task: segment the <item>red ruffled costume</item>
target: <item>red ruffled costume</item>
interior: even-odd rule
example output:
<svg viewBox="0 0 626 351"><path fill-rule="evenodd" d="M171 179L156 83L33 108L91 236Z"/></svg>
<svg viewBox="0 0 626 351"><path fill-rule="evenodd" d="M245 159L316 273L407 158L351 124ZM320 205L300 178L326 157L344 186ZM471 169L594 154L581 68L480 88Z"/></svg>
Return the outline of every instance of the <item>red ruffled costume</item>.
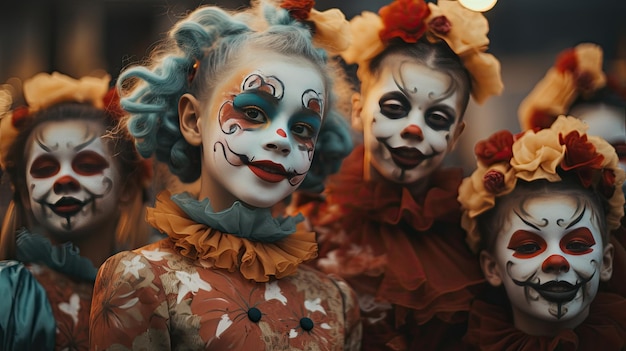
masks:
<svg viewBox="0 0 626 351"><path fill-rule="evenodd" d="M421 196L416 198L406 188L391 182L368 182L363 179L363 147L359 147L345 160L339 173L329 179L327 190L327 202L310 203L298 209L308 218L319 236L320 254L316 265L325 272L340 274L358 293L364 325L363 350L442 349L447 342L458 340L463 333L473 291L483 286L484 279L476 258L465 245L465 235L460 226L460 206L456 199L463 172L459 169L441 170L432 174L430 188Z"/></svg>
<svg viewBox="0 0 626 351"><path fill-rule="evenodd" d="M529 335L514 327L509 306L492 304L478 299L472 306L467 334L464 340L471 346L470 350L491 351L579 351L593 350L614 351L626 349L626 299L618 295L609 293L598 293L590 307L590 313L583 323L574 329L567 329L562 331L554 337Z"/></svg>

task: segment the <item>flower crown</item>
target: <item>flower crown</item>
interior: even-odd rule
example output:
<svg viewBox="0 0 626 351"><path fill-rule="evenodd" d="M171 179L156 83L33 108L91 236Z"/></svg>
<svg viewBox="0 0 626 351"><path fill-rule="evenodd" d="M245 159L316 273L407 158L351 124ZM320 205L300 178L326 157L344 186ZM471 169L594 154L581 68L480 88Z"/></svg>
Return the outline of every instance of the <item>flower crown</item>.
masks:
<svg viewBox="0 0 626 351"><path fill-rule="evenodd" d="M351 46L340 54L349 65L355 63L363 67L384 50L392 38L399 38L408 43L416 43L424 34L431 43L443 39L455 54L459 56L472 79L472 96L477 103L483 103L489 96L501 94L503 87L500 71L500 63L493 55L486 53L489 42L487 35L489 28L487 20L481 13L472 11L460 5L458 1L439 0L437 5L420 0L396 0L390 4L381 8L378 15L371 12L364 12L350 21L352 35L354 39ZM356 71L362 81L362 69Z"/></svg>
<svg viewBox="0 0 626 351"><path fill-rule="evenodd" d="M565 50L558 56L554 66L550 68L544 77L521 103L518 110L518 115L522 129L541 128L547 128L560 115L567 113L571 105L579 96L587 97L606 85L607 79L602 69L603 55L602 49L597 45L589 43L582 43L571 49Z"/></svg>
<svg viewBox="0 0 626 351"><path fill-rule="evenodd" d="M5 169L7 155L25 120L34 116L36 112L43 110L60 103L69 102L88 103L99 109L104 110L115 119L119 119L125 114L119 104L119 97L115 88L108 88L111 78L108 74L101 77L93 77L89 76L79 79L75 79L58 72L50 73L40 73L23 82L23 94L28 106L23 106L10 110L12 99L9 92L5 91L1 94L0 101L2 101L0 115L0 167ZM142 177L147 183L151 177L151 166L147 163L142 165Z"/></svg>
<svg viewBox="0 0 626 351"><path fill-rule="evenodd" d="M464 179L460 186L458 199L462 206L463 214L461 225L467 232L467 243L476 253L479 249L480 235L476 227L476 217L495 206L495 198L508 194L514 190L518 178L530 182L535 180L544 179L550 182L559 182L565 173L576 175L583 187L592 189L608 199L609 210L606 215L609 230L617 229L624 214L624 195L621 185L624 181L625 174L618 164L619 160L615 151L611 145L600 137L586 135L587 125L574 117L559 116L549 129L529 130L515 136L507 131L501 131L494 134L489 138L476 144L475 151L478 163L477 168L470 177Z"/></svg>
<svg viewBox="0 0 626 351"><path fill-rule="evenodd" d="M287 10L292 18L296 19L301 22L307 22L313 24L313 44L326 50L332 54L336 54L346 49L350 46L352 36L349 27L349 23L346 19L344 14L338 9L334 8L321 12L314 9L315 0L285 0L281 3L280 7Z"/></svg>

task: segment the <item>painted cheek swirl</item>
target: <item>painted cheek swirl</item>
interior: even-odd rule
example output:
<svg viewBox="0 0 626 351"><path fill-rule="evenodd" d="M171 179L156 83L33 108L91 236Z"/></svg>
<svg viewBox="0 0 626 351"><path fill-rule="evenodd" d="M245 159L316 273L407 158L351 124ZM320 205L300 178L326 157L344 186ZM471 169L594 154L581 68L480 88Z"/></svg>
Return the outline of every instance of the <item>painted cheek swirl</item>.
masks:
<svg viewBox="0 0 626 351"><path fill-rule="evenodd" d="M311 89L307 89L302 95L302 104L305 109L314 113L316 117L319 117L319 120L313 121L311 123L303 125L302 128L308 130L304 133L295 133L296 138L299 142L299 149L307 152L309 161L312 160L315 147L315 142L320 128L321 116L324 110L324 100L321 94Z"/></svg>

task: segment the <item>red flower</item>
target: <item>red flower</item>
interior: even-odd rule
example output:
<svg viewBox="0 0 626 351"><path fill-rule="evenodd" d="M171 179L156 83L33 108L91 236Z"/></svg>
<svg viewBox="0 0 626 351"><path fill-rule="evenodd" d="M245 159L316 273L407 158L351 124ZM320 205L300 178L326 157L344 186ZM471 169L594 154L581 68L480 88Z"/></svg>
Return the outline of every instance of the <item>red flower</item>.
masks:
<svg viewBox="0 0 626 351"><path fill-rule="evenodd" d="M315 0L286 0L282 2L281 7L285 9L289 12L290 16L300 21L305 21L309 16L311 10L315 4Z"/></svg>
<svg viewBox="0 0 626 351"><path fill-rule="evenodd" d="M529 119L530 126L532 126L532 128L537 130L549 128L556 119L558 117L544 110L540 110L534 109Z"/></svg>
<svg viewBox="0 0 626 351"><path fill-rule="evenodd" d="M509 131L504 130L494 133L488 140L483 140L477 143L474 150L478 160L486 166L489 166L495 163L503 161L510 161L512 154L513 136Z"/></svg>
<svg viewBox="0 0 626 351"><path fill-rule="evenodd" d="M424 0L397 0L392 3L379 9L379 14L383 22L384 27L379 34L382 41L387 42L391 39L397 37L408 43L414 43L418 41L427 29L427 26L424 20L431 14L430 10L427 4Z"/></svg>
<svg viewBox="0 0 626 351"><path fill-rule="evenodd" d="M564 137L559 133L559 141L561 145L565 145L566 149L564 157L561 163L561 168L565 171L574 170L575 169L584 187L589 187L592 182L593 170L597 170L601 169L601 165L604 158L601 154L597 153L594 145L588 141L586 133L581 136L577 131L572 131Z"/></svg>
<svg viewBox="0 0 626 351"><path fill-rule="evenodd" d="M555 66L558 71L562 73L567 71L572 72L576 72L578 65L577 58L575 49L568 49L560 53L556 61Z"/></svg>
<svg viewBox="0 0 626 351"><path fill-rule="evenodd" d="M615 174L613 170L607 169L603 169L601 181L598 187L599 192L605 197L609 199L614 195L615 189Z"/></svg>
<svg viewBox="0 0 626 351"><path fill-rule="evenodd" d="M446 35L450 30L451 28L451 24L449 20L444 16L442 15L443 16L438 16L434 18L430 21L428 25L432 30L438 34L442 35Z"/></svg>
<svg viewBox="0 0 626 351"><path fill-rule="evenodd" d="M505 190L505 178L504 174L498 171L494 170L489 170L483 177L483 184L486 190L494 194L496 194L504 190Z"/></svg>
<svg viewBox="0 0 626 351"><path fill-rule="evenodd" d="M15 108L12 114L12 119L11 121L13 126L18 129L22 125L25 120L26 117L30 115L28 107L24 106L22 106L20 107Z"/></svg>

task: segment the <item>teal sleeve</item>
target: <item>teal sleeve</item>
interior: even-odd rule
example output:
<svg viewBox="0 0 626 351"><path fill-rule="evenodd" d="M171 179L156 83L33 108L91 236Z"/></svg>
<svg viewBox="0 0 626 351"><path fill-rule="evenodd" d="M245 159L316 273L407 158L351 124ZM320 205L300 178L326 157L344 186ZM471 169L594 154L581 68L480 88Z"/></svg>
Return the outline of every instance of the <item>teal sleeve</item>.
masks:
<svg viewBox="0 0 626 351"><path fill-rule="evenodd" d="M17 261L0 261L0 350L53 350L55 343L56 323L45 290L23 264Z"/></svg>

